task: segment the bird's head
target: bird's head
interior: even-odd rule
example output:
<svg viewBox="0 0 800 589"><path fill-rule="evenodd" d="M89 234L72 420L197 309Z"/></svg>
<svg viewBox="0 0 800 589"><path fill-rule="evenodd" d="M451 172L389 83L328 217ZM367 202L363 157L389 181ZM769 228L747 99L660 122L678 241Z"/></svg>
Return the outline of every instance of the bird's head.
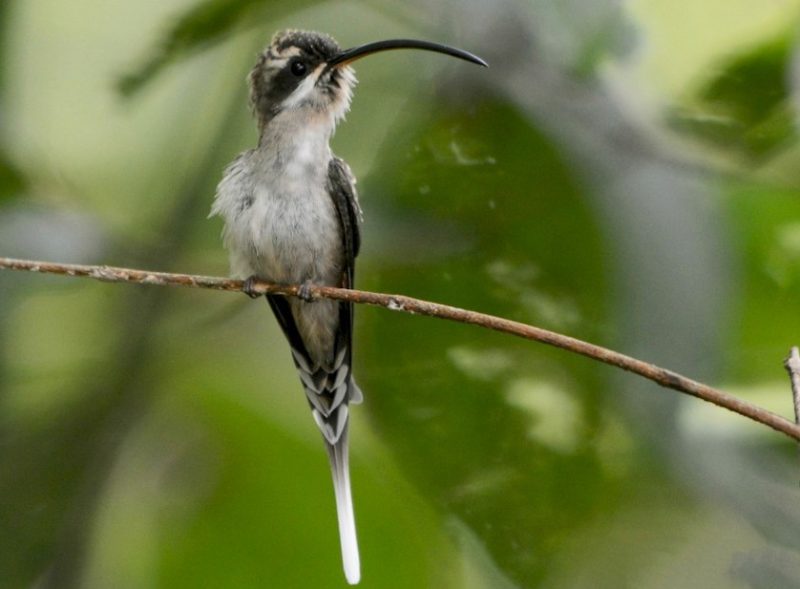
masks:
<svg viewBox="0 0 800 589"><path fill-rule="evenodd" d="M393 49L420 49L439 52L486 66L483 60L467 52L447 46L424 41L402 39L382 41L360 46L343 51L332 37L322 33L287 29L276 34L267 48L260 56L249 76L251 104L262 131L270 121L282 113L293 111L305 112L308 116L322 115L334 125L348 110L356 80L350 64L357 59L376 52Z"/></svg>

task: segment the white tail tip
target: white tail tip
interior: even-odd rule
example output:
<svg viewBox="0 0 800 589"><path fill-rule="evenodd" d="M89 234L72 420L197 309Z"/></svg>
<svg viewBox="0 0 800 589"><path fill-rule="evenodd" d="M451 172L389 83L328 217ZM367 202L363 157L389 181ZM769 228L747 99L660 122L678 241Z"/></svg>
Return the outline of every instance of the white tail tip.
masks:
<svg viewBox="0 0 800 589"><path fill-rule="evenodd" d="M347 582L351 585L355 585L359 584L360 580L360 565L357 552L356 554L354 562L344 561L344 567L345 575Z"/></svg>
<svg viewBox="0 0 800 589"><path fill-rule="evenodd" d="M346 426L343 434L334 445L327 444L331 464L337 511L343 566L346 579L351 586L360 583L360 561L354 514L349 473L347 438L348 438Z"/></svg>

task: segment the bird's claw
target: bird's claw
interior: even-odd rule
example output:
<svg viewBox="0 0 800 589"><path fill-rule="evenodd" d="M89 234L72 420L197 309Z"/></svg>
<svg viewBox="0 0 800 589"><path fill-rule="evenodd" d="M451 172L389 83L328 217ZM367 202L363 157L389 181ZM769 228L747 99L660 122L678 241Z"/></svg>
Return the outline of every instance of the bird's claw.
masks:
<svg viewBox="0 0 800 589"><path fill-rule="evenodd" d="M245 280L242 287L242 291L248 296L253 299L259 298L262 294L256 291L255 287L255 283L259 280L257 276L253 275Z"/></svg>
<svg viewBox="0 0 800 589"><path fill-rule="evenodd" d="M306 302L313 302L313 296L311 290L313 285L312 281L309 279L302 283L299 287L297 292L297 296L301 299Z"/></svg>

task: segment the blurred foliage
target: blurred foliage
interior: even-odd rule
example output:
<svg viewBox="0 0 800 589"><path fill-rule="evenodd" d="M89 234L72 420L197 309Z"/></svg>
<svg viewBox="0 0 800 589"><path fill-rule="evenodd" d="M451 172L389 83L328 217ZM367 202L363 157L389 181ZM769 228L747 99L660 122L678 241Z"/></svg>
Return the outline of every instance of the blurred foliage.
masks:
<svg viewBox="0 0 800 589"><path fill-rule="evenodd" d="M16 197L21 196L27 187L25 179L22 173L0 152L0 205Z"/></svg>
<svg viewBox="0 0 800 589"><path fill-rule="evenodd" d="M796 138L796 113L792 109L788 74L794 45L789 36L783 35L737 56L721 66L720 71L703 85L690 105L673 113L672 122L675 126L722 150L757 163L763 161L791 144Z"/></svg>
<svg viewBox="0 0 800 589"><path fill-rule="evenodd" d="M315 0L306 0L290 3L279 1L255 0L203 0L190 8L175 19L175 23L164 33L160 42L152 51L143 64L118 79L118 89L125 95L132 95L139 91L168 65L179 59L219 41L245 27L252 27L262 22L265 17L276 19L292 11L315 4Z"/></svg>
<svg viewBox="0 0 800 589"><path fill-rule="evenodd" d="M577 75L583 77L592 75L601 64L628 58L637 46L637 27L630 17L625 6L616 0L597 0L589 4L581 0L563 0L559 2L553 2L546 0L534 0L533 5L536 15L535 27L544 40L544 45L550 49L552 59L562 62ZM571 34L564 34L565 23Z"/></svg>
<svg viewBox="0 0 800 589"><path fill-rule="evenodd" d="M680 96L658 96L672 124L709 147L708 153L676 154L662 137L663 110L645 122L632 106L649 92L636 77L608 76L606 65L633 73L655 25L635 20L623 2L538 1L529 23L511 2L491 4L489 11L530 31L530 61L513 54L515 69L537 64L528 94L562 92L534 110L493 76L501 67L481 71L478 85L454 90L455 75L431 75L411 56L391 70L365 64L354 108L333 146L356 169L366 219L357 286L425 298L514 318L614 347L631 328L631 299L618 258L625 247L647 250L642 258L675 281L683 279L676 265L699 253L678 240L636 241L656 224L624 225L623 196L675 154L708 171L691 180L717 192L705 205L724 229L725 247L698 235L702 257L735 268L732 285L712 285L714 307L726 310L717 347L696 364L725 362L716 379L742 389L742 395L783 412L789 400L779 361L800 330L796 304L800 291L800 208L797 191L776 187L769 171L720 181L707 162L721 150L751 164L779 164L782 180L798 181L788 71L797 46L787 35L763 30L756 45L715 47L717 68L700 71ZM461 588L551 587L792 586L792 535L769 530L788 505L783 499L792 444L753 434L739 418L686 401L684 414L659 414L638 379L632 386L649 420L636 425L616 401L627 384L607 367L549 348L466 326L365 308L357 309L355 369L367 400L353 412L353 478L365 586ZM301 394L285 343L265 305L206 292L160 290L0 274L0 563L0 587L343 587L335 516L326 458ZM0 202L16 196L15 208L93 214L118 240L102 262L212 274L225 271L218 221L205 218L224 164L254 142L242 79L254 53L226 41L255 29L262 41L280 26L309 27L360 38L422 35L380 1L361 4L239 0L185 0L168 28L144 6L124 5L129 19L97 28L87 6L28 0L0 5L3 120L0 141ZM160 74L164 83L133 105L87 115L86 124L109 129L109 147L73 170L51 137L63 131L40 122L81 117L82 91L136 94ZM589 159L579 139L558 133L583 112L620 113L619 134L599 137L591 124L580 130L594 150ZM56 260L67 255L56 216L18 242ZM463 13L409 4L442 40L466 26ZM108 70L98 71L92 59L114 36L133 46ZM48 80L49 112L36 111L22 90L40 92L42 79ZM665 207L680 207L685 170L673 165L674 181ZM484 46L501 48L504 39L485 17ZM775 464L766 493L751 485L767 464ZM56 73L88 79L66 95ZM139 143L119 145L116 130L132 125ZM674 338L675 345L694 350L691 325ZM216 62L184 59L216 44ZM138 58L142 64L111 86L118 69ZM647 435L670 431L656 455ZM654 135L660 149L626 152ZM63 48L55 55L40 46L48 34ZM91 147L77 133L69 151ZM742 461L717 459L720 445ZM0 208L0 227L18 218ZM147 179L139 192L128 190L134 177ZM709 28L719 7L704 6ZM661 333L639 333L639 342L661 338ZM76 44L71 23L87 34Z"/></svg>
<svg viewBox="0 0 800 589"><path fill-rule="evenodd" d="M743 277L742 299L736 310L738 319L728 340L730 344L729 358L731 370L737 379L747 383L758 382L775 374L775 358L784 355L791 346L797 345L800 328L800 316L791 312L775 322L775 296L782 301L791 301L800 287L800 200L796 191L760 184L746 183L731 187L731 197L728 202L730 216L735 225L741 246L741 270Z"/></svg>

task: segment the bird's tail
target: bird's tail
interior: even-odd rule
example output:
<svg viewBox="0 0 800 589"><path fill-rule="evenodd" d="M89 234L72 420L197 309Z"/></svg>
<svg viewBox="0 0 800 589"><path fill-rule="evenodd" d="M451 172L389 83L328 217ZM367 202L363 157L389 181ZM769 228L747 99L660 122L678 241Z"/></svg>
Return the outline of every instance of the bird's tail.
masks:
<svg viewBox="0 0 800 589"><path fill-rule="evenodd" d="M329 455L334 487L343 564L345 576L349 584L354 585L360 582L360 561L355 522L349 471L348 442L348 426L346 425L339 438L332 444L325 438L325 444Z"/></svg>

